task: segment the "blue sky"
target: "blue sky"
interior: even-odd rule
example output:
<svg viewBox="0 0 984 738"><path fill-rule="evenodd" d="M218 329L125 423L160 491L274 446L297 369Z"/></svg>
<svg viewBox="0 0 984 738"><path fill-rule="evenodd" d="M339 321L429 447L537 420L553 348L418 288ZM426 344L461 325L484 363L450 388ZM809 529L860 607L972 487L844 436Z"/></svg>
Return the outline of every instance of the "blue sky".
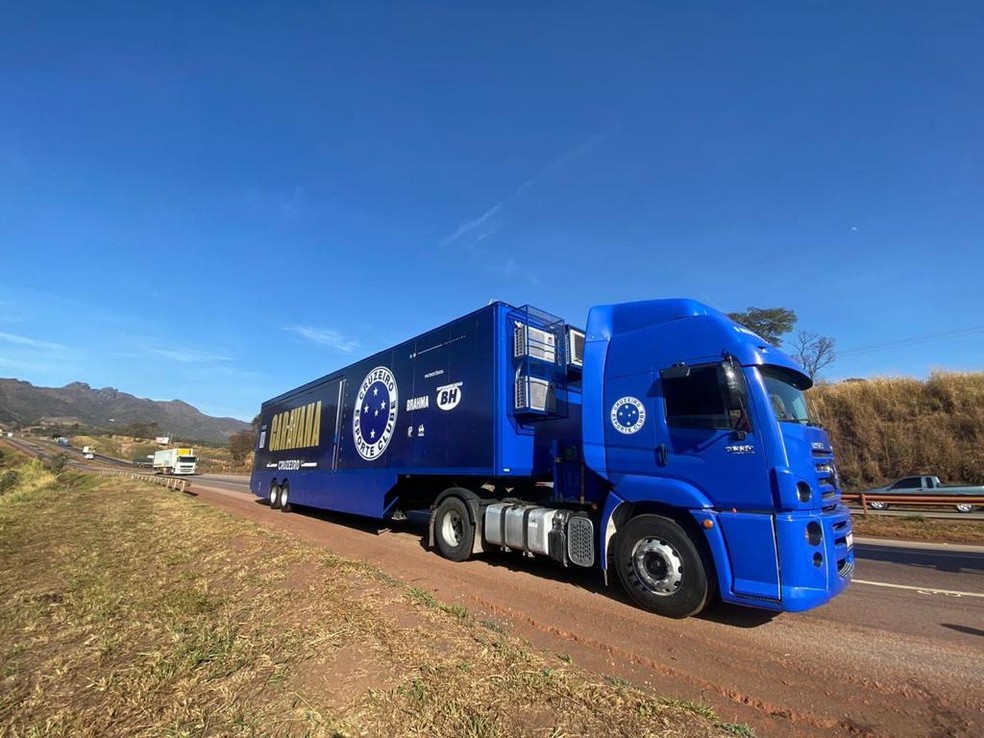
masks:
<svg viewBox="0 0 984 738"><path fill-rule="evenodd" d="M252 418L263 400L496 299L539 307L582 325L591 304L673 296L696 297L722 310L782 306L799 314L799 328L833 336L841 353L828 378L984 369L984 9L979 2L670 3L508 3L165 3L5 3L0 15L0 374L51 387L78 380L156 399L184 399L210 414Z"/></svg>

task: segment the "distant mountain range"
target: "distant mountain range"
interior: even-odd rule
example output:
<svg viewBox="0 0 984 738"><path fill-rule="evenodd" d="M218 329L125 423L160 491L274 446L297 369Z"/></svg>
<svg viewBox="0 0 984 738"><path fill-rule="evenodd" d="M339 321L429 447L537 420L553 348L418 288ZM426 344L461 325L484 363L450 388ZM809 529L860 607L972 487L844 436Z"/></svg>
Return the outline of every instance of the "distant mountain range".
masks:
<svg viewBox="0 0 984 738"><path fill-rule="evenodd" d="M145 428L149 436L169 435L180 441L196 441L225 445L233 433L250 429L250 424L233 418L218 418L205 415L194 407L180 400L158 401L136 397L113 388L95 389L82 382L75 382L60 388L36 387L28 382L15 379L0 379L0 424L16 424L23 427L44 424L71 425L77 423L83 427L124 433L126 428Z"/></svg>

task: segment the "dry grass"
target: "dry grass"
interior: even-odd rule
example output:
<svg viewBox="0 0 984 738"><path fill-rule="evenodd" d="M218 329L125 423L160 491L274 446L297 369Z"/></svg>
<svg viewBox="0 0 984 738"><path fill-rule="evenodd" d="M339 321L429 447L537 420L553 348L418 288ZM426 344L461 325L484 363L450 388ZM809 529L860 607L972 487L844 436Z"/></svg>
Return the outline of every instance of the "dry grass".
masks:
<svg viewBox="0 0 984 738"><path fill-rule="evenodd" d="M601 680L564 661L537 653L493 627L476 622L465 609L451 607L372 568L326 554L172 492L128 480L64 475L0 497L0 736L345 736L368 735L447 736L700 736L751 735L747 727L720 723L704 705L660 700L624 684Z"/></svg>
<svg viewBox="0 0 984 738"><path fill-rule="evenodd" d="M958 373L936 372L925 382L910 378L886 378L818 385L810 394L819 418L829 431L838 459L838 467L846 488L852 490L880 485L900 477L918 473L936 474L949 483L984 484L984 373Z"/></svg>

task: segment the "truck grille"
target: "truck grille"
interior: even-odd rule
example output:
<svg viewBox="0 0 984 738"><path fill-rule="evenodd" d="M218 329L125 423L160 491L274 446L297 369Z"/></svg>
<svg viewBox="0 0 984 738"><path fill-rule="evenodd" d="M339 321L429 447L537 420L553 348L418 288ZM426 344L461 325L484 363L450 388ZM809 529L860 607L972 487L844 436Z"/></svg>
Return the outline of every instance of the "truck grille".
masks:
<svg viewBox="0 0 984 738"><path fill-rule="evenodd" d="M852 576L855 565L853 551L847 544L847 536L853 531L849 516L845 515L844 519L834 521L831 525L831 529L834 545L834 550L837 556L836 562L838 575L842 578L848 578Z"/></svg>
<svg viewBox="0 0 984 738"><path fill-rule="evenodd" d="M838 504L840 497L840 491L832 451L828 449L822 450L814 449L813 453L818 485L821 495L823 510L833 509Z"/></svg>

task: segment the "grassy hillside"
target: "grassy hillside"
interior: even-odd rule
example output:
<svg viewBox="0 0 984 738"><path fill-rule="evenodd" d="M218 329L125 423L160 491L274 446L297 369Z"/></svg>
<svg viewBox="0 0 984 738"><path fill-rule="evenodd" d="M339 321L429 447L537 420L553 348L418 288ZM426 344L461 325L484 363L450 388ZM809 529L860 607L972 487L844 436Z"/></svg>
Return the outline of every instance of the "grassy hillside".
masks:
<svg viewBox="0 0 984 738"><path fill-rule="evenodd" d="M87 445L92 446L96 453L124 460L143 459L154 454L160 448L152 440L118 435L71 435L70 441L74 447L80 449ZM210 446L191 442L175 441L169 447L188 446L194 447L198 460L198 472L235 472L244 473L249 471L250 467L234 464L229 447Z"/></svg>
<svg viewBox="0 0 984 738"><path fill-rule="evenodd" d="M936 474L948 483L984 484L984 372L974 373L936 372L926 381L909 378L880 378L820 385L809 393L817 415L830 433L838 459L838 467L845 487L849 490L878 485L906 475L922 473Z"/></svg>

